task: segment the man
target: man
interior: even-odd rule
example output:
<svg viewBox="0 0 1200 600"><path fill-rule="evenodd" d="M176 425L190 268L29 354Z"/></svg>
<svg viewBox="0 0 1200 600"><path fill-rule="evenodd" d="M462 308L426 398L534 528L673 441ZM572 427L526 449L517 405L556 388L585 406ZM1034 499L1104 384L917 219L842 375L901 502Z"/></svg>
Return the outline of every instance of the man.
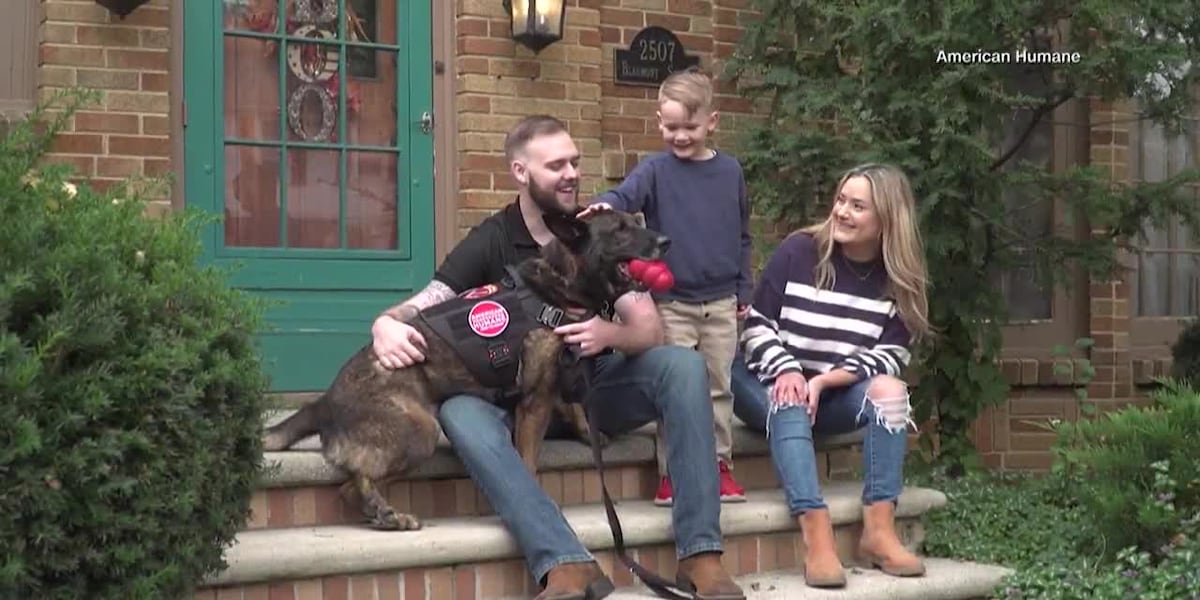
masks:
<svg viewBox="0 0 1200 600"><path fill-rule="evenodd" d="M665 424L668 466L678 492L672 515L679 562L678 580L694 585L698 599L744 599L744 595L720 563L722 548L719 521L718 471L709 457L714 456L713 420L705 364L700 355L691 350L663 344L663 328L651 296L633 292L618 299L613 306L620 323L599 318L556 328L568 344L578 344L584 356L594 356L611 347L615 352L598 358L593 388L599 430L611 436L627 432L655 420ZM424 359L422 336L407 323L420 310L446 300L468 289L501 280L505 267L536 255L553 237L541 218L548 212L578 213L579 151L562 122L546 115L523 119L507 134L505 156L518 189L518 199L480 224L450 252L426 289L383 313L373 324L374 350L383 367L402 368ZM511 414L484 399L460 395L445 402L438 413L441 426L472 477L523 550L531 574L545 587L537 600L599 599L613 586L552 501L522 463L512 443Z"/></svg>

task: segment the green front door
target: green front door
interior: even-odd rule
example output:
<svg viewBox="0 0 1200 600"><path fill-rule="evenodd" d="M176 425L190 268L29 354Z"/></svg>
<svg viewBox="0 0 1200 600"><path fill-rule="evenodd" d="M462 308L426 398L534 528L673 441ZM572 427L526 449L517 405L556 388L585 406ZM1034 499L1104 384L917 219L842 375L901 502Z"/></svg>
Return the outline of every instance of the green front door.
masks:
<svg viewBox="0 0 1200 600"><path fill-rule="evenodd" d="M269 314L270 330L261 337L275 391L319 390L327 386L342 362L369 339L370 322L381 310L407 296L430 279L434 268L431 30L431 0L193 0L185 3L185 180L187 205L223 217L205 236L207 261L233 269L234 285L277 301Z"/></svg>

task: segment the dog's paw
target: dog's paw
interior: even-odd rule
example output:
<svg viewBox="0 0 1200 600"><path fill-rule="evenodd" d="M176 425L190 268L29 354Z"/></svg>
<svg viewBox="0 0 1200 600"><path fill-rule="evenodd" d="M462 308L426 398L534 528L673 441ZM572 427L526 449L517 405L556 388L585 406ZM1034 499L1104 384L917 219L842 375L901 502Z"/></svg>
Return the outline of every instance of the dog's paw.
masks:
<svg viewBox="0 0 1200 600"><path fill-rule="evenodd" d="M403 513L399 513L389 508L387 511L381 511L368 521L370 525L374 529L390 531L402 531L417 530L421 528L421 523L414 515Z"/></svg>
<svg viewBox="0 0 1200 600"><path fill-rule="evenodd" d="M261 437L263 451L279 451L286 450L288 446L286 437L279 433L268 430Z"/></svg>
<svg viewBox="0 0 1200 600"><path fill-rule="evenodd" d="M411 531L422 529L422 524L414 515L408 514L399 514L397 519L400 530Z"/></svg>

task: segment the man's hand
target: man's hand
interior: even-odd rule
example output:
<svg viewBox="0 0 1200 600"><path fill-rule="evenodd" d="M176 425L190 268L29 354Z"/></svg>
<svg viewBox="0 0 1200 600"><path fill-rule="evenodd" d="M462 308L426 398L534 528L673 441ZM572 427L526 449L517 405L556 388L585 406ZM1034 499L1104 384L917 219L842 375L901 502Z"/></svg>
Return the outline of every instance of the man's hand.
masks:
<svg viewBox="0 0 1200 600"><path fill-rule="evenodd" d="M575 215L577 219L585 219L595 214L600 212L613 210L612 207L609 203L601 202L597 202L591 204Z"/></svg>
<svg viewBox="0 0 1200 600"><path fill-rule="evenodd" d="M384 367L390 369L404 368L425 360L424 352L427 348L426 343L421 333L409 324L401 322L389 316L385 315L376 319L371 330L373 338L373 349L379 363Z"/></svg>
<svg viewBox="0 0 1200 600"><path fill-rule="evenodd" d="M611 339L613 324L602 318L597 316L583 322L558 326L553 332L563 336L563 341L567 344L578 344L581 356L587 357L596 355L608 348L612 344Z"/></svg>
<svg viewBox="0 0 1200 600"><path fill-rule="evenodd" d="M744 320L748 315L750 311L750 305L746 304L737 304L737 320Z"/></svg>

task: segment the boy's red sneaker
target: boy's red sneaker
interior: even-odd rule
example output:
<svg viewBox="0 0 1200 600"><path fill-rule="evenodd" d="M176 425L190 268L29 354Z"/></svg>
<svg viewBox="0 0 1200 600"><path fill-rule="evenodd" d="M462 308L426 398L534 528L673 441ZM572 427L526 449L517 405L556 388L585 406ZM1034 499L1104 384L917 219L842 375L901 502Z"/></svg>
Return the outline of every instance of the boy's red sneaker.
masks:
<svg viewBox="0 0 1200 600"><path fill-rule="evenodd" d="M746 501L745 492L744 488L734 479L727 465L724 461L719 461L720 491L720 496L721 502L742 502Z"/></svg>
<svg viewBox="0 0 1200 600"><path fill-rule="evenodd" d="M671 483L669 477L663 476L653 501L656 506L671 506L673 503L673 492Z"/></svg>

